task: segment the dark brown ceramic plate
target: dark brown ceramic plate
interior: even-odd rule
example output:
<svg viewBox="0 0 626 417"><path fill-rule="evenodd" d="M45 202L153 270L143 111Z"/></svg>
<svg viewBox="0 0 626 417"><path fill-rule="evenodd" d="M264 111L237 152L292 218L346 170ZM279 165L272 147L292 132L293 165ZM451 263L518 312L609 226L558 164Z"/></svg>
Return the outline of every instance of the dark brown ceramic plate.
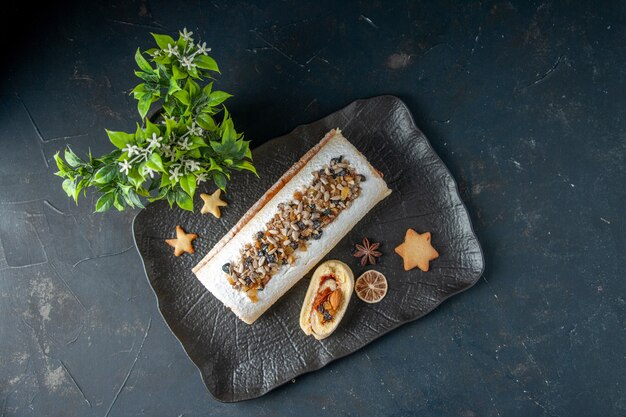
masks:
<svg viewBox="0 0 626 417"><path fill-rule="evenodd" d="M391 330L425 315L449 297L471 287L482 275L484 260L467 212L459 196L456 183L421 131L417 128L410 113L402 101L392 96L382 96L356 102L314 123L297 127L293 132L265 143L253 152L260 178L245 174L234 175L226 197L229 203L220 221L211 216L170 209L165 201L151 204L136 216L133 227L136 244L143 259L148 279L156 295L161 313L193 362L198 366L208 390L218 400L232 402L257 397L304 373L316 370L334 360L356 351ZM389 292L379 304L365 304L354 295L347 312L337 330L328 338L321 341L305 336L298 326L299 313L310 276L305 277L251 326L240 321L202 286L190 270L263 193L277 179L330 129L340 127L345 136L382 172L393 193L370 212L325 258L347 261L357 277L365 270L352 255L353 244L365 236L381 242L384 255L376 268L388 278ZM441 253L427 274L417 270L404 272L401 259L392 251L402 241L407 228L431 232L433 245ZM196 254L174 257L164 238L172 236L176 225L201 236L195 241Z"/></svg>

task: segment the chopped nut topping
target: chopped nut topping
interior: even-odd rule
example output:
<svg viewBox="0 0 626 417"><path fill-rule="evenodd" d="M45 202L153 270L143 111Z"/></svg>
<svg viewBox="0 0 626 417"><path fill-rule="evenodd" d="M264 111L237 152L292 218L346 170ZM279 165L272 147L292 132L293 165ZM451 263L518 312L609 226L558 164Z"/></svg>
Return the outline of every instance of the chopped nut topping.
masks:
<svg viewBox="0 0 626 417"><path fill-rule="evenodd" d="M312 181L306 189L297 190L290 201L278 205L276 214L265 224L264 229L255 233L251 242L246 244L240 252L240 257L223 267L223 271L231 270L227 280L235 289L256 295L256 290L263 290L276 272L285 264L293 264L297 257L298 251L306 251L308 239L318 240L322 237L323 229L335 219L341 211L350 206L352 201L360 195L361 190L360 183L365 181L365 177L357 173L354 167L341 156L334 158L321 169L312 173ZM255 297L250 297L254 302Z"/></svg>

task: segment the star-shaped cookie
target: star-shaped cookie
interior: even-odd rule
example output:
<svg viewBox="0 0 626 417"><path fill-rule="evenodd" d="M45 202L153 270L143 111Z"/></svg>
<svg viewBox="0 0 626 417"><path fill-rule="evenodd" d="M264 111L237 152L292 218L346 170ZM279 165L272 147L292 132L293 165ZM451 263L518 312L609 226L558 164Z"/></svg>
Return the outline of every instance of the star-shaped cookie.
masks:
<svg viewBox="0 0 626 417"><path fill-rule="evenodd" d="M407 229L403 243L395 248L395 252L403 258L404 264L404 270L407 271L416 267L425 272L429 271L429 262L435 259L439 256L438 252L431 246L431 235L429 231L421 234L412 229Z"/></svg>
<svg viewBox="0 0 626 417"><path fill-rule="evenodd" d="M221 189L217 189L213 194L209 195L210 194L201 193L200 196L204 202L204 206L200 209L202 214L211 213L217 218L221 217L220 207L228 206L226 202L220 199L221 193Z"/></svg>
<svg viewBox="0 0 626 417"><path fill-rule="evenodd" d="M188 234L183 230L181 226L176 226L176 239L166 239L166 243L170 246L174 248L174 253L177 257L181 255L185 252L192 254L194 253L194 248L191 242L199 236L196 234Z"/></svg>

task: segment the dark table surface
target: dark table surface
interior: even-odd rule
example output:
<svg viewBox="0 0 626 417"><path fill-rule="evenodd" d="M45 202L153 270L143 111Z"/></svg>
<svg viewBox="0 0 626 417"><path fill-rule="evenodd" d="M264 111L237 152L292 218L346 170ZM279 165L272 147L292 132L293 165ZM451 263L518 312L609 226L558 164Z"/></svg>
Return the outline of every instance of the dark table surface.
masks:
<svg viewBox="0 0 626 417"><path fill-rule="evenodd" d="M60 6L36 16L24 5L3 17L23 24L16 33L3 28L0 112L0 416L271 416L289 413L301 415L557 416L622 416L626 414L625 308L626 98L626 36L624 3L504 1L468 2L211 2L119 1ZM92 215L94 196L90 194L78 207L67 199L54 172L53 153L69 144L79 154L91 148L96 155L111 149L103 129L131 130L138 116L128 90L135 85L133 53L152 44L149 31L174 34L184 25L209 44L222 69L220 88L235 94L229 105L236 123L256 145L336 110L356 99L391 93L402 98L457 180L485 253L486 271L476 287L451 299L423 319L404 326L354 354L278 389L259 399L236 404L217 403L206 390L197 371L161 318L132 239L131 222L137 211Z"/></svg>

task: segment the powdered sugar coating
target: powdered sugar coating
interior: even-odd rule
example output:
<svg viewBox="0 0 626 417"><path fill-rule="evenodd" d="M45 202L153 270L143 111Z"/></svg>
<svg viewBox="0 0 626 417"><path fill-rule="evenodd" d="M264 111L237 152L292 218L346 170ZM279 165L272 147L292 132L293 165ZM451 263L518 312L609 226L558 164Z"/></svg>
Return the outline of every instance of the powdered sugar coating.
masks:
<svg viewBox="0 0 626 417"><path fill-rule="evenodd" d="M228 242L203 265L195 271L198 278L207 289L246 323L251 324L316 265L341 239L349 231L381 200L391 193L385 182L364 157L341 133L337 132L308 162L305 166L286 183ZM341 211L336 220L325 227L323 236L318 240L309 240L307 252L300 252L293 265L283 267L277 271L265 289L257 294L258 302L252 302L245 292L238 291L231 286L221 268L226 263L230 263L238 259L242 247L249 242L255 232L263 228L266 222L273 217L279 204L291 200L295 191L307 187L311 180L311 173L320 169L331 159L342 154L359 173L366 176L367 180L361 183L361 195L352 202L351 206Z"/></svg>

